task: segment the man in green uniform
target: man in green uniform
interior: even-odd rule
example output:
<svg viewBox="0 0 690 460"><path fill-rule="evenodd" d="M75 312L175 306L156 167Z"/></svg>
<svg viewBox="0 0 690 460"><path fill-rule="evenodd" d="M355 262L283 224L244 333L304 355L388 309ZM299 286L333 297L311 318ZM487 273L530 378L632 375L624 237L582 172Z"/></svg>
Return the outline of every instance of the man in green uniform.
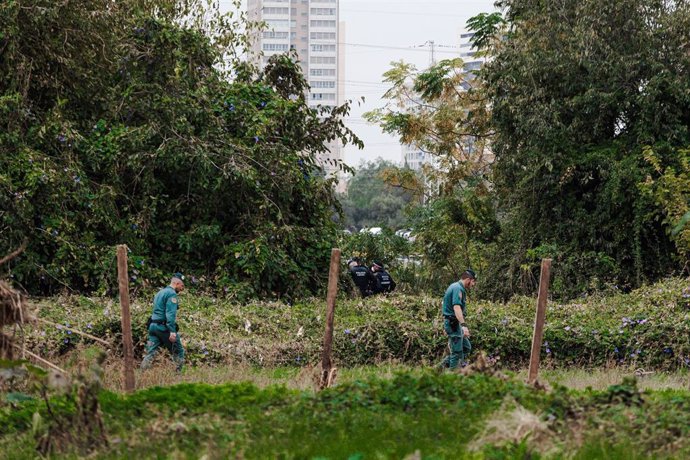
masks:
<svg viewBox="0 0 690 460"><path fill-rule="evenodd" d="M184 362L184 349L177 333L179 329L176 320L178 308L178 294L184 290L183 274L175 273L172 278L170 285L160 290L154 297L152 315L149 321L146 354L141 364L142 370L150 367L159 347L163 346L171 352L178 372L182 370Z"/></svg>
<svg viewBox="0 0 690 460"><path fill-rule="evenodd" d="M447 289L444 296L442 311L444 318L444 329L449 338L450 355L445 357L441 364L443 368L456 369L459 363L464 364L466 358L471 351L471 344L469 340L470 335L469 330L465 324L467 289L474 287L476 283L476 273L472 270L468 268L461 276L460 281L451 284Z"/></svg>

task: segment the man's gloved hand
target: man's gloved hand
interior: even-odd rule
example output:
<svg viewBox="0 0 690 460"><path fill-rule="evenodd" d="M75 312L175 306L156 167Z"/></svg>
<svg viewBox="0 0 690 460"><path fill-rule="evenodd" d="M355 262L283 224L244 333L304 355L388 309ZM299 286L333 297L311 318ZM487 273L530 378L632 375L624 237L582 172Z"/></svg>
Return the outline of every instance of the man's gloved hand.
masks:
<svg viewBox="0 0 690 460"><path fill-rule="evenodd" d="M170 342L176 342L177 338L177 334L175 333L171 333L169 337Z"/></svg>

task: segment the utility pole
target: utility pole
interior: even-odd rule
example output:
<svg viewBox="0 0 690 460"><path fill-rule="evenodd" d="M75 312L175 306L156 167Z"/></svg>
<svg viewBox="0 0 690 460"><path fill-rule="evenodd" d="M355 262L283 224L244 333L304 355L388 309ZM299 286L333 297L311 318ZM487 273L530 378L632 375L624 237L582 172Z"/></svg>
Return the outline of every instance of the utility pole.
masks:
<svg viewBox="0 0 690 460"><path fill-rule="evenodd" d="M433 40L431 40L428 42L430 46L430 65L432 66L436 63L435 56L435 41Z"/></svg>

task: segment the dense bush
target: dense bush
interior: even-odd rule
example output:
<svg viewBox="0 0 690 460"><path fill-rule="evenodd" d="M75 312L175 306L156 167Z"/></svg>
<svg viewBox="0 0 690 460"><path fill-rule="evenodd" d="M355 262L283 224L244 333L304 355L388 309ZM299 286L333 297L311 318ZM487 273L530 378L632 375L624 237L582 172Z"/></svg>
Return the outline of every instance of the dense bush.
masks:
<svg viewBox="0 0 690 460"><path fill-rule="evenodd" d="M627 291L662 278L688 272L690 257L690 218L688 148L690 144L690 60L682 45L690 39L690 9L685 2L562 0L555 3L530 0L506 0L495 3L501 11L472 18L467 25L474 33L475 57L490 56L480 71L469 70L460 59L443 60L419 72L413 64L395 61L383 76L390 87L385 96L390 103L364 116L434 158L424 168L425 181L415 181L428 198L420 214L436 217L413 223L418 233L425 232L425 262L442 265L436 272L457 269L459 258L470 259L490 280L481 291L484 297L505 300L516 294L531 294L537 290L540 259L550 257L561 267L555 275L552 293L560 299L572 299L613 284Z"/></svg>
<svg viewBox="0 0 690 460"><path fill-rule="evenodd" d="M558 2L558 6L530 0L508 0L501 2L507 27L498 29L489 48L494 57L482 71L492 111L494 178L503 229L498 251L491 264L492 294L498 297L535 290L540 256L553 257L562 268L556 289L569 299L607 282L628 289L679 271L687 264L687 239L672 236L671 232L687 209L688 191L677 188L683 181L671 181L675 171L687 170L684 151L690 143L689 55L675 44L688 42L690 27L690 10L687 4L625 0L614 2L567 0ZM645 187L656 180L655 197ZM646 152L655 151L654 162Z"/></svg>
<svg viewBox="0 0 690 460"><path fill-rule="evenodd" d="M271 296L316 292L322 285L337 227L332 217L338 210L331 179L326 180L317 168L316 156L325 151L328 140L360 143L341 121L349 106L312 111L304 99L306 83L293 56L275 56L261 73L236 60L247 38L237 32L251 24L213 15L212 29L194 21L208 18L208 11L195 12L186 8L187 2L167 1L152 2L87 0L80 2L31 1L2 3L0 7L0 181L0 254L28 239L28 250L9 267L12 277L30 291L48 293L66 289L90 292L113 284L115 244L126 243L131 250L133 282L157 284L179 269L243 297L259 293Z"/></svg>

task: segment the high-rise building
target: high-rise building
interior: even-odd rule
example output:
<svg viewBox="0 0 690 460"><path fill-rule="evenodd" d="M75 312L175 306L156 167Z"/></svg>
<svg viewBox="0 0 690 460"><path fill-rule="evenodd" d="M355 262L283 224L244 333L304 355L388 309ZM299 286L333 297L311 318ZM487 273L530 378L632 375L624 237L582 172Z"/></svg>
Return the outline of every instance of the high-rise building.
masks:
<svg viewBox="0 0 690 460"><path fill-rule="evenodd" d="M293 50L297 52L303 72L312 90L307 96L310 107L342 105L344 97L344 55L339 45L343 40L344 28L339 21L339 0L248 0L248 16L250 20L266 22L267 29L258 33L253 42L253 50L263 67L271 56ZM336 141L328 145L329 153L319 159L328 174L338 173L336 162L342 161L342 148Z"/></svg>
<svg viewBox="0 0 690 460"><path fill-rule="evenodd" d="M475 34L474 32L466 32L462 31L459 36L460 40L460 50L461 48L460 56L463 60L463 64L464 71L468 74L470 79L474 77L476 73L488 60L487 56L478 54L477 50L473 49L472 41L471 41Z"/></svg>

